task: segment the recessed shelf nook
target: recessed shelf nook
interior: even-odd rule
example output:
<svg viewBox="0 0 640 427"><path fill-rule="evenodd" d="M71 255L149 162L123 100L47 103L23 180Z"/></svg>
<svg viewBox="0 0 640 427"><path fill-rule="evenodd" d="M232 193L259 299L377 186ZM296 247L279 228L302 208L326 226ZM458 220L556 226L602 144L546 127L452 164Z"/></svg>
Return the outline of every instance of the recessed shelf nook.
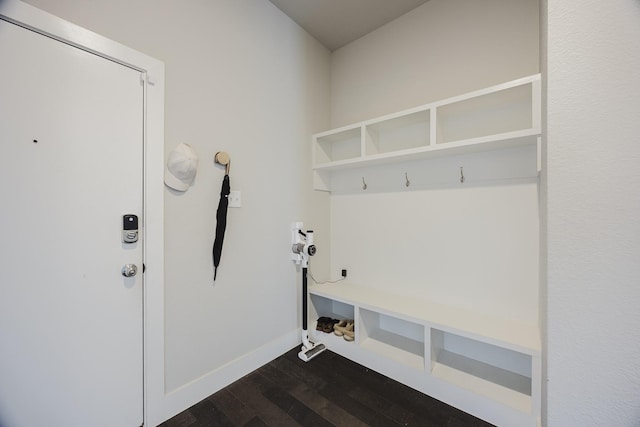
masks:
<svg viewBox="0 0 640 427"><path fill-rule="evenodd" d="M382 169L391 164L431 158L534 145L538 144L538 138L541 132L541 76L538 74L509 82L369 120L313 135L312 140L312 167L314 174L314 189L333 192L332 176L335 171L373 166Z"/></svg>

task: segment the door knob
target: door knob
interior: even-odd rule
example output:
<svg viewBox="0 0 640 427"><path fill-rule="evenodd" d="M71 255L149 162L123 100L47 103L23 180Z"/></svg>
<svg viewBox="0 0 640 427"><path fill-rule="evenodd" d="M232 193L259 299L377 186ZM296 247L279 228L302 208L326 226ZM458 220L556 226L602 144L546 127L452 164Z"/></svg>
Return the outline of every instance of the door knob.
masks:
<svg viewBox="0 0 640 427"><path fill-rule="evenodd" d="M122 275L125 277L132 277L136 275L137 273L137 266L134 264L128 264L124 265L121 271Z"/></svg>

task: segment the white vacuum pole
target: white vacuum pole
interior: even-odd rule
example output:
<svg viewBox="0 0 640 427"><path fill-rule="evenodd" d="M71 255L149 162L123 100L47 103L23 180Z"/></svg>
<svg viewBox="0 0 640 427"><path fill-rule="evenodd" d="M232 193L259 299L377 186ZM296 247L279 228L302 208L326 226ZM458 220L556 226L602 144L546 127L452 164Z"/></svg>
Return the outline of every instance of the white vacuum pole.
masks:
<svg viewBox="0 0 640 427"><path fill-rule="evenodd" d="M307 287L307 273L309 262L309 257L315 255L316 248L313 242L313 231L309 229L306 233L302 232L302 223L298 222L293 225L293 242L292 249L294 261L298 264L302 264L302 282L303 286L302 295L302 347L298 355L300 359L306 362L310 360L325 350L326 346L323 343L310 341L308 335L308 319L307 306L308 302Z"/></svg>

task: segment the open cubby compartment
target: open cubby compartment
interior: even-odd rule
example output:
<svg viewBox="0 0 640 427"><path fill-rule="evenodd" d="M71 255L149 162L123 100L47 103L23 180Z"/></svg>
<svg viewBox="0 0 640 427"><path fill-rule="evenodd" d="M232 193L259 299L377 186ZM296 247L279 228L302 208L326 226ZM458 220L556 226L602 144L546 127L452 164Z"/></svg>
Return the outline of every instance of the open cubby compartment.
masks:
<svg viewBox="0 0 640 427"><path fill-rule="evenodd" d="M359 308L359 323L356 329L356 337L361 347L404 365L421 371L425 370L425 329L423 324L417 323L371 310Z"/></svg>
<svg viewBox="0 0 640 427"><path fill-rule="evenodd" d="M494 91L438 106L436 110L436 123L437 144L442 144L478 138L515 132L529 131L537 126L537 121L534 117L534 106L538 104L534 99L534 81L523 84Z"/></svg>
<svg viewBox="0 0 640 427"><path fill-rule="evenodd" d="M431 329L430 343L431 349L431 372L433 376L460 387L484 396L525 413L532 413L532 379L533 359L531 355L466 337L439 329Z"/></svg>
<svg viewBox="0 0 640 427"><path fill-rule="evenodd" d="M362 125L357 125L338 129L333 131L325 132L314 136L313 153L314 158L313 161L314 165L319 165L348 160L359 159L362 155Z"/></svg>
<svg viewBox="0 0 640 427"><path fill-rule="evenodd" d="M371 122L365 124L365 155L368 156L374 155L427 147L430 143L430 109L423 109L410 113L406 112L395 114L391 116Z"/></svg>
<svg viewBox="0 0 640 427"><path fill-rule="evenodd" d="M354 319L354 306L343 302L327 298L319 295L311 294L310 299L311 303L309 313L311 322L315 329L315 323L318 318L323 316L341 320Z"/></svg>

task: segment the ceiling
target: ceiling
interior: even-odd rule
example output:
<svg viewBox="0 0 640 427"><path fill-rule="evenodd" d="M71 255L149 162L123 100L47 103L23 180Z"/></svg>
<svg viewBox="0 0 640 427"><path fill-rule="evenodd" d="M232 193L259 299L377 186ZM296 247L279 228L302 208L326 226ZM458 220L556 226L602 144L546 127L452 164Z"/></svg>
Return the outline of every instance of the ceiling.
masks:
<svg viewBox="0 0 640 427"><path fill-rule="evenodd" d="M429 0L268 0L272 3L326 47L331 51L335 50L351 42L380 27L419 6Z"/></svg>

